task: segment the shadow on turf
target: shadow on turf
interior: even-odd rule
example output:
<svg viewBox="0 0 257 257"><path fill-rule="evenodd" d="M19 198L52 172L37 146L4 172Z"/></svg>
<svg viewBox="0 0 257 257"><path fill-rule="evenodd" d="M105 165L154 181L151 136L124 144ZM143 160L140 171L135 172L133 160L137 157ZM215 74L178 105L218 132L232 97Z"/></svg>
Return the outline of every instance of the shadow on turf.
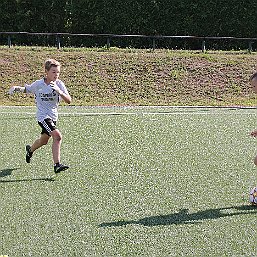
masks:
<svg viewBox="0 0 257 257"><path fill-rule="evenodd" d="M0 180L0 183L10 183L25 182L40 181L53 182L56 180L53 178L36 178L32 179L34 178L30 178L28 179L9 180Z"/></svg>
<svg viewBox="0 0 257 257"><path fill-rule="evenodd" d="M9 176L13 173L11 172L20 168L10 168L8 169L4 169L0 170L0 178L7 177L5 176Z"/></svg>
<svg viewBox="0 0 257 257"><path fill-rule="evenodd" d="M181 209L179 212L167 215L162 215L146 217L138 220L131 220L127 221L123 220L114 222L104 223L100 223L99 227L125 226L130 224L134 224L146 226L174 225L185 224L196 224L201 223L205 220L209 220L240 215L244 215L248 214L257 213L257 207L249 205L244 205L240 206L234 206L222 208L204 210L193 213L189 213L189 209Z"/></svg>
<svg viewBox="0 0 257 257"><path fill-rule="evenodd" d="M56 180L53 178L30 178L28 179L21 179L13 180L15 179L11 180L0 180L0 183L7 183L18 182L22 182L39 181L45 181L52 182ZM0 178L2 178L12 175L12 171L20 169L18 168L10 168L8 169L4 169L0 170Z"/></svg>

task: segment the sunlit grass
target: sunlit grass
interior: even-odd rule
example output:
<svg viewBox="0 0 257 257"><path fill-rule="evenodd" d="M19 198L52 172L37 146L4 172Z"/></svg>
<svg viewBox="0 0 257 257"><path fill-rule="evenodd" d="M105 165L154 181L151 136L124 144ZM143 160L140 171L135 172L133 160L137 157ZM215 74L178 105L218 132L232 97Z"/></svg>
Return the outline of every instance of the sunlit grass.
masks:
<svg viewBox="0 0 257 257"><path fill-rule="evenodd" d="M0 248L0 253L12 256L184 256L251 256L256 254L256 230L252 221L256 218L257 210L248 205L248 190L256 184L256 171L252 161L255 154L256 141L248 136L255 127L256 110L252 109L230 109L136 108L123 107L115 108L61 108L59 126L63 134L62 161L70 165L70 169L65 173L54 176L51 157L51 146L47 145L34 154L31 165L25 163L24 148L27 143L31 143L39 135L39 128L34 118L35 107L6 108L2 107L0 119L2 127L0 173L0 221L2 234Z"/></svg>

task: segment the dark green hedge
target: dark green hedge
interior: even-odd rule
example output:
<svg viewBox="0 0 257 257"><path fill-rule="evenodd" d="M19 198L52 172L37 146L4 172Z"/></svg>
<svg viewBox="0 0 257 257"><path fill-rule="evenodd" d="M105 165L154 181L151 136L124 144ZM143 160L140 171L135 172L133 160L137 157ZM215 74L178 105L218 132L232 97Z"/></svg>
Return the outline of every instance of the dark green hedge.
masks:
<svg viewBox="0 0 257 257"><path fill-rule="evenodd" d="M217 0L192 0L103 0L0 0L0 31L54 32L87 33L130 34L157 35L177 35L210 36L251 37L256 37L257 33L257 2L246 0L231 0L227 1ZM81 38L69 39L65 38L63 43L77 46L84 45L96 45L104 44L104 40L97 41L91 38L86 40ZM195 42L186 42L181 40L174 43L166 41L157 42L157 46L169 47L169 43L175 48L194 48L200 45ZM34 37L22 39L17 36L14 40L21 41L25 44L38 44L38 41L48 45L47 39L38 39ZM148 42L133 40L127 42L116 40L115 44L122 45L127 43L131 46L147 47ZM225 42L220 41L215 44L237 48L248 47L239 42ZM4 40L1 36L0 41Z"/></svg>

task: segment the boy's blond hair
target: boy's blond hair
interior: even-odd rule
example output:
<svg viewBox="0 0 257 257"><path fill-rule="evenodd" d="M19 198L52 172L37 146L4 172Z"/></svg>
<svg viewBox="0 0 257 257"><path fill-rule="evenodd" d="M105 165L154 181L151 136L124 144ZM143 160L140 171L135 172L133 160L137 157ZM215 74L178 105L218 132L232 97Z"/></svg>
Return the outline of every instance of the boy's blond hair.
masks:
<svg viewBox="0 0 257 257"><path fill-rule="evenodd" d="M45 65L43 66L45 66L45 70L49 71L51 68L52 67L56 67L61 66L59 62L54 59L48 59L45 61Z"/></svg>

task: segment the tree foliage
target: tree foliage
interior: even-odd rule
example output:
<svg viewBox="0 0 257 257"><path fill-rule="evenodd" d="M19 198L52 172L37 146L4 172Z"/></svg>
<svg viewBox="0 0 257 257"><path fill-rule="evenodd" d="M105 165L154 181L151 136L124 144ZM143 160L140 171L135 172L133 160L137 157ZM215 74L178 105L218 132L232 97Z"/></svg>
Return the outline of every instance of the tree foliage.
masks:
<svg viewBox="0 0 257 257"><path fill-rule="evenodd" d="M228 1L218 0L132 0L38 0L1 0L0 5L0 31L54 32L82 33L127 34L162 35L222 36L241 37L254 37L257 33L257 2L246 0L232 0Z"/></svg>

